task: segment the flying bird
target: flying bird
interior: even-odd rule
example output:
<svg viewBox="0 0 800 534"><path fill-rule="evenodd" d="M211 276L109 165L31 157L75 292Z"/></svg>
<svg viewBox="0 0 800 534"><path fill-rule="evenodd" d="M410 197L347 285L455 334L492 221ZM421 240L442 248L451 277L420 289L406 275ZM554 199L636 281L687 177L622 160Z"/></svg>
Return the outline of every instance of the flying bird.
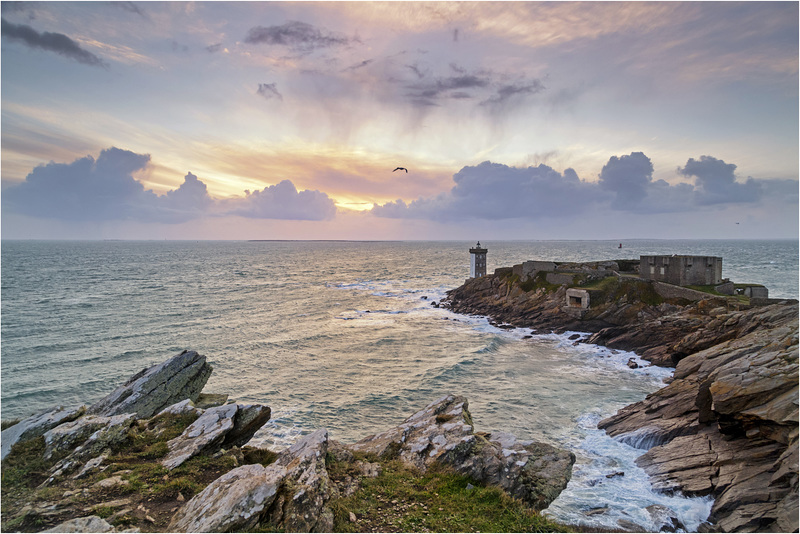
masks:
<svg viewBox="0 0 800 534"><path fill-rule="evenodd" d="M394 172L398 170L402 170L408 173L408 170L406 168L402 167L397 167L391 172Z"/></svg>

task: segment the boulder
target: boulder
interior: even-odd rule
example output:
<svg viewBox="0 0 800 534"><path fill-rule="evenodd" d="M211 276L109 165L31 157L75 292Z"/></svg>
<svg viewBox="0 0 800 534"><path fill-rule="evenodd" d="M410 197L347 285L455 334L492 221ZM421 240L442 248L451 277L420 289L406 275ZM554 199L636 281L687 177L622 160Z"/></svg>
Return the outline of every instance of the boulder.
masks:
<svg viewBox="0 0 800 534"><path fill-rule="evenodd" d="M433 464L448 466L485 484L497 486L539 510L546 508L566 486L571 477L574 454L533 440L521 441L509 433L475 434L466 397L448 395L432 403L407 419L399 426L382 433L365 438L349 447L355 451L373 453L383 457L397 457L406 464L425 471Z"/></svg>
<svg viewBox="0 0 800 534"><path fill-rule="evenodd" d="M81 416L86 410L85 406L66 408L62 406L57 406L33 415L2 431L0 439L2 451L2 459L5 459L14 444L32 439L41 436L50 430L63 423L71 421Z"/></svg>
<svg viewBox="0 0 800 534"><path fill-rule="evenodd" d="M90 448L84 449L87 455L98 449L102 450L107 444L119 442L126 434L128 429L136 418L132 414L124 414L110 417L106 416L86 415L74 421L62 424L44 433L45 445L45 458L51 458L55 453L73 450L82 445Z"/></svg>
<svg viewBox="0 0 800 534"><path fill-rule="evenodd" d="M98 516L89 516L87 517L77 518L66 521L52 528L43 531L43 532L62 533L95 533L114 532L114 527L103 519Z"/></svg>
<svg viewBox="0 0 800 534"><path fill-rule="evenodd" d="M330 481L325 467L328 439L327 430L321 429L306 436L291 447L281 452L274 463L266 467L257 464L244 466L234 469L213 482L184 505L174 516L167 530L171 532L210 532L247 531L266 522L273 529L293 532L332 531L332 513L324 507L329 495Z"/></svg>
<svg viewBox="0 0 800 534"><path fill-rule="evenodd" d="M270 408L262 405L250 405L228 404L207 409L179 436L168 442L169 452L161 462L163 466L170 470L180 465L190 458L200 453L209 454L214 452L224 446L237 446L245 444L261 426L268 421L271 413Z"/></svg>
<svg viewBox="0 0 800 534"><path fill-rule="evenodd" d="M226 434L234 427L234 417L237 411L237 405L225 405L206 410L203 414L188 427L184 431L180 436L168 441L169 452L161 462L163 466L170 470L177 467L190 458L202 452L210 451L217 446L221 446Z"/></svg>
<svg viewBox="0 0 800 534"><path fill-rule="evenodd" d="M135 419L134 414L122 414L117 416L107 417L88 415L69 423L63 424L45 433L45 457L50 458L55 454L70 451L68 455L60 460L50 469L48 478L40 486L48 486L58 477L74 471L80 468L80 472L76 478L80 478L92 469L97 468L102 461L98 462L97 458L104 457L103 453L126 439Z"/></svg>
<svg viewBox="0 0 800 534"><path fill-rule="evenodd" d="M206 358L194 351L184 351L162 363L151 366L130 377L124 384L102 399L88 408L87 413L97 415L110 416L125 413L136 413L139 418L149 418L165 408L185 399L196 400L212 372L212 366L206 362Z"/></svg>

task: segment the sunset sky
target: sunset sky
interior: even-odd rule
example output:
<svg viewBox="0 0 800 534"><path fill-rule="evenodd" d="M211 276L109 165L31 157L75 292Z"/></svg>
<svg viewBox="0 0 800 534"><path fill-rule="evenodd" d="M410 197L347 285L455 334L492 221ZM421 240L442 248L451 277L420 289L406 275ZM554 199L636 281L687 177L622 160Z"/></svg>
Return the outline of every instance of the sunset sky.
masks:
<svg viewBox="0 0 800 534"><path fill-rule="evenodd" d="M243 239L473 239L792 238L798 237L798 2L299 2L2 2L2 238Z"/></svg>

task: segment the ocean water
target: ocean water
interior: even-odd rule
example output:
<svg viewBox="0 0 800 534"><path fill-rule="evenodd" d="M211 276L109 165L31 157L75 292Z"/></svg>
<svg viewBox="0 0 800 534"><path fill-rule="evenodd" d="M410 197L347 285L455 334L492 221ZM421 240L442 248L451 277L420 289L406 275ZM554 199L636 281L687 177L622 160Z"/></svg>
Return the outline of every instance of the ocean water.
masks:
<svg viewBox="0 0 800 534"><path fill-rule="evenodd" d="M508 431L524 439L538 439L573 451L578 458L570 485L546 512L558 520L614 528L620 518L635 522L645 530L658 530L644 508L652 503L671 507L691 531L708 515L712 501L655 494L633 460L643 452L612 439L596 428L597 421L662 386L672 370L646 366L632 371L625 365L632 354L586 345L573 346L567 335L530 335L528 329L501 330L491 326L486 318L461 316L432 306L469 276L469 242L91 242L3 241L1 282L0 407L3 419L21 417L56 404L74 405L96 401L134 373L188 348L206 355L215 368L205 391L227 393L237 401L271 405L274 417L253 440L279 449L316 428L327 427L332 438L349 443L397 424L432 401L448 393L467 396L477 431ZM798 298L798 243L794 241L640 241L595 241L486 242L489 271L531 259L573 261L636 258L641 254L690 254L723 256L723 277L766 285L773 297ZM587 514L596 508L608 508L604 513Z"/></svg>

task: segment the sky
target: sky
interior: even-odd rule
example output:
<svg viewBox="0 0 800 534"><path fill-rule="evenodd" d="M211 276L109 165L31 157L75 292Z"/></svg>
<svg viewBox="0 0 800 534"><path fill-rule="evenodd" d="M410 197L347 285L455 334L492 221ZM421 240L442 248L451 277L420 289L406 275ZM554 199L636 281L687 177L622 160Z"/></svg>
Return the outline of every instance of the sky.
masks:
<svg viewBox="0 0 800 534"><path fill-rule="evenodd" d="M12 2L2 1L0 84L2 107L0 230L3 239L271 239L436 240L698 238L798 238L798 2Z"/></svg>

